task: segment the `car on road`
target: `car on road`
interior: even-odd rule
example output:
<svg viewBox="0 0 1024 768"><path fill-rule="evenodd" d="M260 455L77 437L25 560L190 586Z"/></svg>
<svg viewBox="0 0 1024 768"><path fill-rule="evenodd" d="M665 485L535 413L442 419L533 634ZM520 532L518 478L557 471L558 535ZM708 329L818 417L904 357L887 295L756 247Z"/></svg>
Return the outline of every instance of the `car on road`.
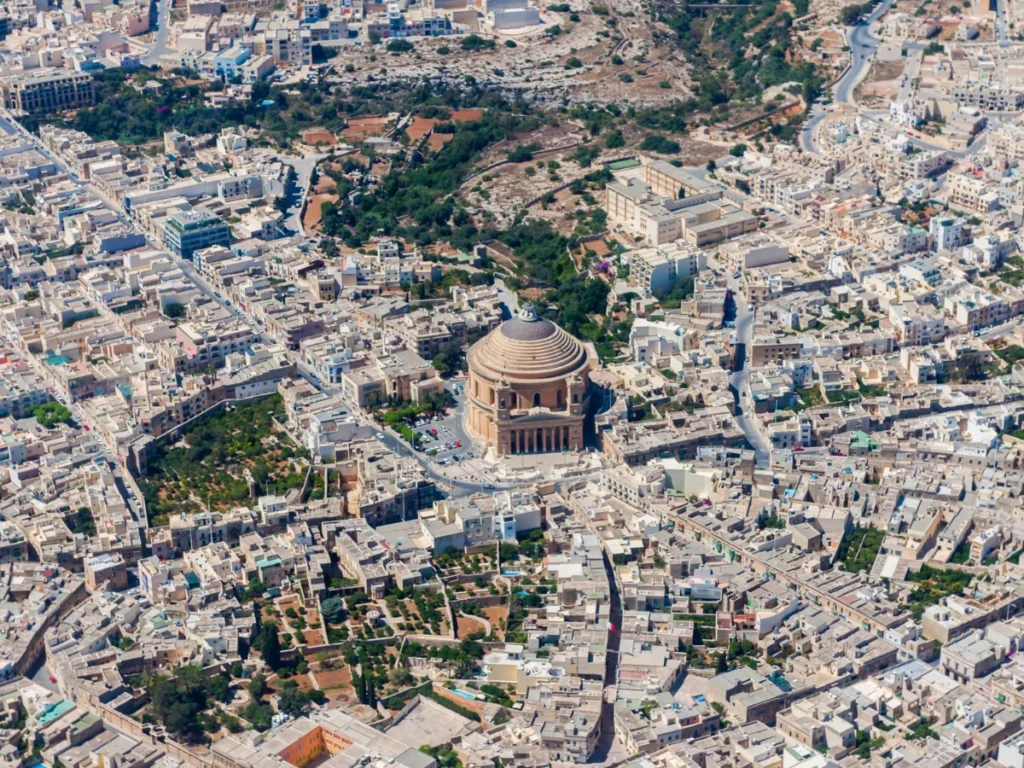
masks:
<svg viewBox="0 0 1024 768"><path fill-rule="evenodd" d="M493 484L488 482L483 484L483 489L494 489L495 487Z"/></svg>
<svg viewBox="0 0 1024 768"><path fill-rule="evenodd" d="M454 440L454 445L456 448L460 448L462 447L462 443L458 440L456 440L455 442Z"/></svg>

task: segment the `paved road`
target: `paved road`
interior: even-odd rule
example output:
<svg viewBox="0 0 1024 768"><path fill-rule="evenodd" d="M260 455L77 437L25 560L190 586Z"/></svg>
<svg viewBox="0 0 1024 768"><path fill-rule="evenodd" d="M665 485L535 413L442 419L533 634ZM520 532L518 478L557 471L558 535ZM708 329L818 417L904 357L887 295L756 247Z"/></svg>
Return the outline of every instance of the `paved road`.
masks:
<svg viewBox="0 0 1024 768"><path fill-rule="evenodd" d="M298 234L303 232L302 221L302 208L309 191L313 171L317 164L327 155L314 153L297 157L282 154L281 159L293 168L295 173L295 179L287 193L291 201L284 224L285 228L292 234Z"/></svg>
<svg viewBox="0 0 1024 768"><path fill-rule="evenodd" d="M156 29L154 33L153 43L149 46L149 51L139 58L142 64L148 66L157 66L161 56L169 51L168 41L170 29L170 0L153 0L156 7Z"/></svg>
<svg viewBox="0 0 1024 768"><path fill-rule="evenodd" d="M850 49L850 65L846 72L832 87L833 99L836 103L853 104L853 91L867 73L871 59L881 42L870 33L870 26L892 7L894 0L883 0L862 24L849 28L847 36ZM801 132L799 142L802 149L810 153L820 154L821 150L817 143L816 132L825 115L824 110L812 108L811 113Z"/></svg>
<svg viewBox="0 0 1024 768"><path fill-rule="evenodd" d="M1009 21L1006 0L997 0L996 21L994 32L995 40L999 43L1000 47L1005 48L1009 46L1009 31L1008 27Z"/></svg>
<svg viewBox="0 0 1024 768"><path fill-rule="evenodd" d="M853 91L866 74L873 56L881 41L871 33L871 26L892 7L894 0L883 0L862 23L851 28L848 34L851 59L851 65L848 71L833 87L833 97L836 102L854 104Z"/></svg>
<svg viewBox="0 0 1024 768"><path fill-rule="evenodd" d="M757 427L757 422L749 392L749 367L745 361L751 348L755 316L755 312L749 310L738 292L739 285L730 277L730 285L737 300L737 310L735 322L737 339L735 347L737 351L737 362L729 376L730 387L734 390L737 399L736 418L737 423L743 431L747 441L755 453L755 459L757 467L766 467L770 460L770 444Z"/></svg>
<svg viewBox="0 0 1024 768"><path fill-rule="evenodd" d="M602 546L602 554L609 585L610 609L609 619L615 629L608 633L606 653L605 693L602 699L602 725L599 740L592 762L605 762L615 745L614 706L615 700L612 694L617 683L622 623L622 610L621 599L613 570L607 551Z"/></svg>

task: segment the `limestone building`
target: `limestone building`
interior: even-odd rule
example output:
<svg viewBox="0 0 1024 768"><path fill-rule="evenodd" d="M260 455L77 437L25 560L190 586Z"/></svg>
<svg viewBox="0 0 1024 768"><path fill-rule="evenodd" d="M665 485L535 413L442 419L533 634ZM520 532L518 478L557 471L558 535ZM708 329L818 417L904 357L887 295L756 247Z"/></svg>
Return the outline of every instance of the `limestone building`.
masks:
<svg viewBox="0 0 1024 768"><path fill-rule="evenodd" d="M590 356L582 343L551 321L539 317L531 306L525 305L516 317L503 323L474 345L468 352L469 430L499 455L582 449L583 445L583 427L589 380Z"/></svg>

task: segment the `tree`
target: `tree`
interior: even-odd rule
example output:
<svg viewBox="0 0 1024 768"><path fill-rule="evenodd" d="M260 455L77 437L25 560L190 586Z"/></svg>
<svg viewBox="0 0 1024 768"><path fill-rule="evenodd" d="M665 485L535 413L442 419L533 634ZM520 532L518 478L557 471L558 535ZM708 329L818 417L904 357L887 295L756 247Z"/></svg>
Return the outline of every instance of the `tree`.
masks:
<svg viewBox="0 0 1024 768"><path fill-rule="evenodd" d="M252 724L255 729L259 731L264 731L270 728L274 712L272 707L268 704L259 703L254 701L249 704L242 710L241 715Z"/></svg>
<svg viewBox="0 0 1024 768"><path fill-rule="evenodd" d="M619 148L625 145L625 140L621 131L622 130L614 130L606 135L604 140L607 148L612 149Z"/></svg>
<svg viewBox="0 0 1024 768"><path fill-rule="evenodd" d="M447 377L456 373L461 370L463 357L461 348L456 344L448 344L438 349L437 353L432 360L431 363L440 376Z"/></svg>
<svg viewBox="0 0 1024 768"><path fill-rule="evenodd" d="M277 625L271 623L267 623L261 627L259 638L259 644L257 647L261 653L264 661L273 670L278 670L281 664L280 655L281 648Z"/></svg>
<svg viewBox="0 0 1024 768"><path fill-rule="evenodd" d="M857 24L867 9L866 5L856 4L844 6L841 10L840 15L844 25L849 26Z"/></svg>
<svg viewBox="0 0 1024 768"><path fill-rule="evenodd" d="M360 674L355 676L353 683L355 688L358 701L363 704L367 704L367 683L365 674Z"/></svg>
<svg viewBox="0 0 1024 768"><path fill-rule="evenodd" d="M321 603L321 613L325 622L332 624L338 624L344 622L347 616L347 612L344 604L340 597L334 596L326 600Z"/></svg>
<svg viewBox="0 0 1024 768"><path fill-rule="evenodd" d="M680 145L676 142L658 134L648 134L643 140L640 145L640 150L665 154L677 154L680 150Z"/></svg>
<svg viewBox="0 0 1024 768"><path fill-rule="evenodd" d="M737 157L743 157L748 148L746 144L739 143L730 148L730 155Z"/></svg>
<svg viewBox="0 0 1024 768"><path fill-rule="evenodd" d="M376 708L377 702L374 679L372 675L368 675L364 672L364 678L366 678L366 697L367 699L365 703L372 708Z"/></svg>
<svg viewBox="0 0 1024 768"><path fill-rule="evenodd" d="M536 143L532 143L525 145L519 144L505 154L509 161L515 163L529 162L532 158L534 152L538 151L540 147Z"/></svg>
<svg viewBox="0 0 1024 768"><path fill-rule="evenodd" d="M206 683L207 694L215 700L226 703L231 699L230 677L224 674L219 674L207 678Z"/></svg>
<svg viewBox="0 0 1024 768"><path fill-rule="evenodd" d="M728 662L726 656L722 653L718 653L716 656L716 673L720 674L724 673L728 671Z"/></svg>
<svg viewBox="0 0 1024 768"><path fill-rule="evenodd" d="M494 41L489 39L483 38L475 34L471 34L462 38L460 45L464 51L470 51L491 50L497 46Z"/></svg>
<svg viewBox="0 0 1024 768"><path fill-rule="evenodd" d="M184 304L175 302L165 306L164 313L169 319L178 319L184 316L186 311L186 307Z"/></svg>
<svg viewBox="0 0 1024 768"><path fill-rule="evenodd" d="M268 689L266 677L262 674L255 674L248 684L247 690L250 695L255 701L259 701L266 693Z"/></svg>
<svg viewBox="0 0 1024 768"><path fill-rule="evenodd" d="M388 674L388 682L392 685L398 688L402 688L410 685L413 681L413 677L410 671L406 668L402 666L395 666Z"/></svg>
<svg viewBox="0 0 1024 768"><path fill-rule="evenodd" d="M293 685L282 690L278 697L277 703L279 711L286 713L294 717L300 716L306 709L309 703L307 697L297 686Z"/></svg>
<svg viewBox="0 0 1024 768"><path fill-rule="evenodd" d="M710 173L714 172L718 166L714 160L709 160L706 166L706 170Z"/></svg>

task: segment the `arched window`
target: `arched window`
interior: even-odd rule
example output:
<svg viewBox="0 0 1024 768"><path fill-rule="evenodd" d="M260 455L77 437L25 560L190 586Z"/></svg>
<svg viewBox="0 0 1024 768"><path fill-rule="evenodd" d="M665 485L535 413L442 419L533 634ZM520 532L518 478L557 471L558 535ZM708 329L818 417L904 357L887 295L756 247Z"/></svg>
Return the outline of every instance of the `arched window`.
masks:
<svg viewBox="0 0 1024 768"><path fill-rule="evenodd" d="M565 394L563 390L559 389L557 392L556 399L557 406L560 408L565 405Z"/></svg>
<svg viewBox="0 0 1024 768"><path fill-rule="evenodd" d="M495 401L495 391L493 387L489 389L488 404L494 405Z"/></svg>
<svg viewBox="0 0 1024 768"><path fill-rule="evenodd" d="M534 393L533 400L533 406L538 408L541 404L541 394L538 392Z"/></svg>
<svg viewBox="0 0 1024 768"><path fill-rule="evenodd" d="M516 393L512 391L511 396L511 407L514 409L518 407L518 397Z"/></svg>
<svg viewBox="0 0 1024 768"><path fill-rule="evenodd" d="M479 397L479 382L480 381L474 380L473 387L473 391L474 397Z"/></svg>
<svg viewBox="0 0 1024 768"><path fill-rule="evenodd" d="M578 404L579 400L579 396L577 392L572 395L572 401L574 404Z"/></svg>

